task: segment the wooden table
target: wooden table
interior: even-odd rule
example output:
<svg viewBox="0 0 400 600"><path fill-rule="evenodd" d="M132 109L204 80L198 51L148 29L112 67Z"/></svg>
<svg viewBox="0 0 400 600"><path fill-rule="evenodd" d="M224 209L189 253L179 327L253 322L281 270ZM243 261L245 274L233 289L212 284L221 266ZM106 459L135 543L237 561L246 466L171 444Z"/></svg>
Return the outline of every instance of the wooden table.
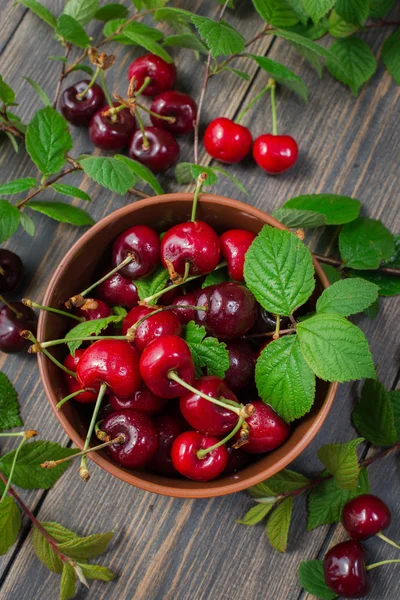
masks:
<svg viewBox="0 0 400 600"><path fill-rule="evenodd" d="M296 500L288 553L282 556L270 548L262 526L247 528L234 522L253 504L245 492L211 500L181 500L152 495L119 482L91 463L92 481L84 486L71 469L49 492L33 491L21 494L41 520L56 520L83 535L116 527L115 541L103 561L120 575L112 585L94 581L88 593L80 587L76 598L117 598L121 600L237 600L241 599L296 600L308 598L297 584L297 564L302 560L322 557L326 548L344 534L339 526L323 527L306 534L304 500ZM247 199L222 177L214 192L244 200L268 212L300 193L336 192L362 200L362 214L381 219L394 233L400 229L398 205L400 144L399 139L399 89L381 67L357 99L326 74L322 83L297 53L281 40L268 38L254 44L254 52L276 58L294 69L310 86L310 101L307 106L282 88L278 93L279 131L291 133L299 142L302 156L294 169L282 177L267 177L249 161L228 170L243 181L250 193ZM2 0L1 66L3 78L16 90L21 118L28 120L41 103L22 76L29 75L52 95L60 66L46 57L61 53L48 27L22 6L13 7L13 0ZM36 237L19 232L5 246L20 254L27 268L25 295L40 301L53 270L83 231L38 216ZM59 580L36 559L30 541L31 525L24 519L18 542L0 562L3 599L33 598L57 599ZM22 355L0 355L0 367L13 381L19 393L25 427L39 429L41 438L68 444L68 440L50 410L42 388L35 359ZM381 380L390 388L398 385L399 371L400 305L397 297L383 300L377 320L358 319L370 342ZM233 118L245 103L266 84L266 75L248 62L249 82L227 73L210 82L202 123L220 114ZM356 436L350 422L350 412L360 384L341 386L330 415L318 436L292 467L314 475L320 468L315 452L324 442L344 441ZM392 507L394 520L389 535L400 540L399 472L391 458L370 468L372 487ZM5 139L1 139L1 181L36 174L23 148L16 156ZM133 199L112 194L84 177L81 185L95 200L89 211L97 220ZM188 51L178 56L179 88L198 97L204 67L196 64ZM398 567L375 570L371 600L393 600L398 594ZM228 18L248 39L260 30L260 19L244 0ZM127 66L134 55L130 47L118 47L119 60L108 77L115 82L114 91L125 92ZM243 120L257 136L271 127L269 101L260 100L256 110ZM219 9L216 2L187 1L174 3L213 18ZM374 558L394 558L397 551L376 539L367 543ZM73 129L75 154L93 151L85 130ZM376 52L391 29L373 29L364 36ZM326 238L319 230L310 239L311 249L329 253ZM182 160L192 160L192 139L182 141ZM161 181L168 191L179 189L170 174ZM61 0L45 1L57 15L65 2ZM2 453L13 445L1 442ZM70 177L68 183L80 182L80 177ZM202 154L203 165L210 160Z"/></svg>

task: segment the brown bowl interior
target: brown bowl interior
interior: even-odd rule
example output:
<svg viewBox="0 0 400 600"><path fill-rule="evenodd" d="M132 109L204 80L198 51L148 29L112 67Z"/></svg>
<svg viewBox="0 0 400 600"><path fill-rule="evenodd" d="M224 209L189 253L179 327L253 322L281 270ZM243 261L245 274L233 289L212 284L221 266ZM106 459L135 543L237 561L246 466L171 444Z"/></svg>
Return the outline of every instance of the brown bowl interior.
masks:
<svg viewBox="0 0 400 600"><path fill-rule="evenodd" d="M110 245L117 235L134 224L145 224L155 227L161 232L173 224L190 219L192 194L176 193L147 199L128 205L104 218L84 234L74 245L62 261L51 279L45 295L44 305L61 308L66 299L88 286L101 262L105 263L110 251ZM311 412L295 425L292 435L283 446L246 467L237 473L206 483L201 483L183 479L174 479L144 471L129 471L113 463L106 452L93 453L89 457L111 474L134 486L153 492L174 497L195 498L211 497L237 492L268 478L292 462L311 441L321 426L329 411L338 385L318 381L315 403ZM257 234L265 223L283 230L284 225L259 210L240 202L214 195L202 194L198 209L198 218L206 221L220 232L233 228L244 228ZM68 435L79 448L83 448L89 414L74 402L67 403L59 413L54 407L66 393L62 371L43 356L39 354L39 368L47 396L54 413ZM66 320L48 312L42 312L39 319L38 337L41 341L63 337L67 329ZM328 282L319 264L315 261L316 272L320 287L327 287ZM61 360L65 354L65 347L54 347L54 355Z"/></svg>

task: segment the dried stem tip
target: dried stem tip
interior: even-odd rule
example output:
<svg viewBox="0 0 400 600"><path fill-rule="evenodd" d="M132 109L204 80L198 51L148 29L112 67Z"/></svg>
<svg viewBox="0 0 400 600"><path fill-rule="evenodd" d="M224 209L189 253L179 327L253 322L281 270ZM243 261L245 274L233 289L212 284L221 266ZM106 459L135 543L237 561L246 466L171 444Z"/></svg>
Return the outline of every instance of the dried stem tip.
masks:
<svg viewBox="0 0 400 600"><path fill-rule="evenodd" d="M65 303L66 308L70 310L75 307L79 308L80 307L84 305L86 301L84 297L80 294L78 294L68 299Z"/></svg>
<svg viewBox="0 0 400 600"><path fill-rule="evenodd" d="M34 344L28 348L28 353L32 354L36 354L40 352L42 349L42 348L40 343L36 343Z"/></svg>
<svg viewBox="0 0 400 600"><path fill-rule="evenodd" d="M304 241L305 237L305 234L304 229L297 229L295 233L295 235L299 240Z"/></svg>
<svg viewBox="0 0 400 600"><path fill-rule="evenodd" d="M46 461L39 466L44 469L51 469L56 467L57 465L56 461L52 460L53 461Z"/></svg>
<svg viewBox="0 0 400 600"><path fill-rule="evenodd" d="M26 430L24 434L25 439L30 439L37 436L38 434L39 433L35 430Z"/></svg>
<svg viewBox="0 0 400 600"><path fill-rule="evenodd" d="M33 305L33 304L32 300L31 300L27 298L22 298L22 302L25 306L30 307L34 306Z"/></svg>
<svg viewBox="0 0 400 600"><path fill-rule="evenodd" d="M78 470L79 474L81 478L85 483L89 481L90 477L90 475L89 470L85 467L80 467Z"/></svg>

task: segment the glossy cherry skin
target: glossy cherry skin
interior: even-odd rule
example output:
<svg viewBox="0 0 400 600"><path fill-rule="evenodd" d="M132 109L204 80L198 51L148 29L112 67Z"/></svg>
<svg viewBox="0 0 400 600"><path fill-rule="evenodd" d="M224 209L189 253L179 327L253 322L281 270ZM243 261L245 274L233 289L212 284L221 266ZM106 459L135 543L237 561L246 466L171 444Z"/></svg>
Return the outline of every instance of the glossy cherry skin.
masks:
<svg viewBox="0 0 400 600"><path fill-rule="evenodd" d="M238 420L238 415L227 408L221 407L210 402L196 394L188 391L185 395L180 397L180 409L187 422L196 430L207 435L218 436L222 436L232 430L235 426ZM214 376L205 376L195 380L194 387L205 394L217 399L222 397L237 402L235 394L229 389L224 380Z"/></svg>
<svg viewBox="0 0 400 600"><path fill-rule="evenodd" d="M204 136L204 146L208 154L220 162L230 164L237 163L244 159L250 151L252 146L252 136L249 129L224 117L220 117L213 120L207 127Z"/></svg>
<svg viewBox="0 0 400 600"><path fill-rule="evenodd" d="M235 393L242 390L252 383L254 379L256 358L256 353L251 345L247 342L243 340L236 340L227 343L227 349L229 353L229 359L230 365L225 374L225 380L227 384Z"/></svg>
<svg viewBox="0 0 400 600"><path fill-rule="evenodd" d="M251 459L249 454L244 452L241 448L237 449L234 448L233 445L228 445L228 443L225 447L227 451L228 455L228 463L225 469L224 474L228 475L236 472L244 467L249 463Z"/></svg>
<svg viewBox="0 0 400 600"><path fill-rule="evenodd" d="M245 255L256 236L256 235L246 230L237 229L227 231L220 236L220 240L221 254L227 262L229 277L235 281L244 282L244 267Z"/></svg>
<svg viewBox="0 0 400 600"><path fill-rule="evenodd" d="M188 133L193 129L197 114L197 104L190 96L178 91L170 90L162 93L152 100L151 111L163 116L170 116L176 118L173 123L158 118L152 115L150 117L152 124L157 127L164 129L178 135Z"/></svg>
<svg viewBox="0 0 400 600"><path fill-rule="evenodd" d="M154 96L164 91L172 89L176 81L176 68L174 63L168 63L156 55L149 53L135 59L129 66L128 71L128 78L130 82L134 76L137 90L142 86L146 77L150 77L151 81L142 93L145 96Z"/></svg>
<svg viewBox="0 0 400 600"><path fill-rule="evenodd" d="M260 307L258 317L256 322L251 332L258 333L264 333L271 332L275 331L276 325L276 317L271 313L267 311L262 307ZM291 326L291 322L289 317L280 317L280 329L286 329Z"/></svg>
<svg viewBox="0 0 400 600"><path fill-rule="evenodd" d="M167 402L167 399L163 399L156 396L142 383L140 387L132 397L121 399L114 395L109 396L109 401L114 411L127 408L131 408L144 413L150 416L157 414L164 408Z"/></svg>
<svg viewBox="0 0 400 600"><path fill-rule="evenodd" d="M86 299L86 303L82 307L78 307L74 309L74 313L78 316L82 317L88 321L102 318L106 318L112 314L112 310L110 306L103 301L99 299L95 298L91 299Z"/></svg>
<svg viewBox="0 0 400 600"><path fill-rule="evenodd" d="M192 221L177 224L167 231L162 240L161 245L161 257L163 264L167 269L170 262L177 273L183 275L185 271L185 267L186 261L190 263L189 275L196 275L205 274L213 271L219 262L220 254L220 246L219 239L215 231L206 223L202 221Z"/></svg>
<svg viewBox="0 0 400 600"><path fill-rule="evenodd" d="M103 382L107 384L110 392L121 398L128 398L134 395L139 388L141 381L139 369L139 356L136 350L127 342L123 340L115 340L109 339L105 340L98 340L86 349L79 361L76 372L78 380L82 388L97 394Z"/></svg>
<svg viewBox="0 0 400 600"><path fill-rule="evenodd" d="M255 140L253 148L253 156L255 161L263 170L269 174L278 174L284 172L294 165L298 157L298 147L296 141L291 136L285 135L264 134L260 136Z"/></svg>
<svg viewBox="0 0 400 600"><path fill-rule="evenodd" d="M89 80L83 80L65 89L62 94L60 100L60 108L63 115L67 121L76 126L88 126L93 115L101 109L105 103L105 96L101 87L95 83L92 86L86 93L84 97L80 100L77 96L86 89L90 82Z"/></svg>
<svg viewBox="0 0 400 600"><path fill-rule="evenodd" d="M391 520L391 512L388 506L377 496L370 494L364 494L349 501L344 507L342 513L342 524L352 539L359 540L364 540L371 536L373 536L390 526Z"/></svg>
<svg viewBox="0 0 400 600"><path fill-rule="evenodd" d="M36 316L33 310L20 302L12 302L11 305L21 314L20 318L9 308L5 304L0 310L0 351L7 353L16 353L24 351L31 345L30 341L25 339L20 336L20 332L27 330L32 331L35 335L36 329Z"/></svg>
<svg viewBox="0 0 400 600"><path fill-rule="evenodd" d="M77 349L73 357L70 353L63 362L64 366L71 371L76 372L77 366L81 357L85 351L84 349ZM64 377L67 387L68 395L82 389L82 387L79 383L76 378L66 373L65 372ZM97 394L90 392L85 391L74 397L74 401L85 404L95 403L97 398Z"/></svg>
<svg viewBox="0 0 400 600"><path fill-rule="evenodd" d="M134 133L129 143L128 153L131 158L143 164L155 173L160 173L165 171L176 164L180 155L180 149L178 144L172 134L165 130L155 127L145 127L144 130L148 142L148 146L144 146L143 141L143 132L139 129Z"/></svg>
<svg viewBox="0 0 400 600"><path fill-rule="evenodd" d="M173 335L180 336L182 332L181 322L178 316L168 309L166 311L158 313L152 316L148 316L136 330L133 341L134 345L140 353L155 339L167 335ZM150 307L138 306L130 311L126 316L122 324L122 333L125 335L130 328L140 320L156 310Z"/></svg>
<svg viewBox="0 0 400 600"><path fill-rule="evenodd" d="M132 135L136 128L136 121L127 108L118 112L116 121L112 120L111 116L104 116L103 113L110 107L107 105L92 116L89 127L89 137L94 145L104 150L119 150L127 146ZM115 102L113 106L119 106Z"/></svg>
<svg viewBox="0 0 400 600"><path fill-rule="evenodd" d="M172 463L171 452L172 446L174 441L181 433L185 431L186 425L184 419L168 414L156 416L153 421L157 431L159 443L158 449L146 467L151 470L160 474L168 476L175 476L178 474Z"/></svg>
<svg viewBox="0 0 400 600"><path fill-rule="evenodd" d="M118 272L110 276L97 287L97 292L100 298L105 302L111 305L121 306L129 310L138 304L139 297L136 285L131 280L124 277ZM109 271L103 272L103 276Z"/></svg>
<svg viewBox="0 0 400 600"><path fill-rule="evenodd" d="M260 400L252 402L256 410L254 414L246 420L249 426L249 437L248 442L241 448L246 452L254 454L270 452L283 444L289 436L290 432L290 427L281 418L269 405L265 404Z"/></svg>
<svg viewBox="0 0 400 600"><path fill-rule="evenodd" d="M195 306L197 297L199 293L199 290L194 290L184 295L180 295L173 299L172 305L179 307L173 311L180 319L181 323L186 324L191 321L195 319L195 310L187 308L184 307L191 306Z"/></svg>
<svg viewBox="0 0 400 600"><path fill-rule="evenodd" d="M168 375L171 371L175 371L181 379L193 386L195 369L190 349L184 340L177 336L169 335L156 339L144 349L140 359L140 373L145 383L154 394L162 398L173 398L181 396L185 394L187 390L177 382L169 379Z"/></svg>
<svg viewBox="0 0 400 600"><path fill-rule="evenodd" d="M114 241L112 249L112 264L114 268L123 261L129 255L133 255L133 260L129 263L120 269L119 273L125 278L136 279L150 275L155 268L160 264L160 240L159 235L156 230L145 225L134 225L121 233Z"/></svg>
<svg viewBox="0 0 400 600"><path fill-rule="evenodd" d="M18 255L4 248L0 248L0 294L9 293L15 291L21 282L24 270L22 261Z"/></svg>
<svg viewBox="0 0 400 600"><path fill-rule="evenodd" d="M205 482L216 478L223 472L227 465L228 461L228 453L224 446L219 447L206 454L204 458L198 458L196 452L200 450L208 448L219 442L219 438L207 436L201 433L194 431L189 431L181 434L177 437L173 443L171 453L172 463L175 469L182 475L192 480Z"/></svg>
<svg viewBox="0 0 400 600"><path fill-rule="evenodd" d="M196 306L206 306L208 311L200 310L196 311L196 322L201 325L205 326L209 334L221 339L227 340L242 336L252 328L257 318L258 312L258 305L252 293L245 287L236 283L224 282L203 289L199 294L196 301Z"/></svg>
<svg viewBox="0 0 400 600"><path fill-rule="evenodd" d="M180 288L172 287L170 286L173 286L173 282L169 279L166 283L165 287L171 287L171 289L163 294L158 300L158 304L164 306L168 306L172 304L174 299L177 295L180 290Z"/></svg>
<svg viewBox="0 0 400 600"><path fill-rule="evenodd" d="M331 548L324 557L324 573L325 581L328 587L333 590L336 594L345 598L358 598L366 596L370 590L370 583L366 568L366 552L360 541L350 540L338 544Z"/></svg>
<svg viewBox="0 0 400 600"><path fill-rule="evenodd" d="M125 468L134 469L143 467L153 457L157 450L158 444L158 437L156 429L153 423L149 417L143 413L132 409L125 409L113 413L106 417L101 426L102 430L112 439L117 437L121 432L125 437L125 441L120 444L113 444L107 448L113 460Z"/></svg>

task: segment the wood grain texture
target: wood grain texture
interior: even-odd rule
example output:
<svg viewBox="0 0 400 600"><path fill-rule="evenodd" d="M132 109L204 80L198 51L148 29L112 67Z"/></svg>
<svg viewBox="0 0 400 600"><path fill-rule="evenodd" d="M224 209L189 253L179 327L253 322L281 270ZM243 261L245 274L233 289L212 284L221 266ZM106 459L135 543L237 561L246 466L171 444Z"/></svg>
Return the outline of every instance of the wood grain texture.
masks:
<svg viewBox="0 0 400 600"><path fill-rule="evenodd" d="M316 558L335 537L334 528L323 527L305 535L304 499L297 500L290 535L290 553L280 556L269 547L262 525L250 529L235 523L252 504L246 493L210 500L187 501L160 497L130 487L110 477L90 462L92 480L86 486L80 482L73 466L49 493L33 492L23 494L32 508L40 504L39 519L56 520L82 534L117 528L118 536L103 561L120 574L112 585L94 581L89 593L80 589L77 598L122 598L128 600L220 600L258 599L287 600L306 598L298 586L296 572L299 561ZM297 194L330 191L360 198L364 213L380 219L394 231L400 229L400 221L395 199L399 184L397 161L400 149L397 125L399 91L381 68L356 100L346 89L326 76L321 84L311 69L283 40L262 39L253 50L284 62L310 83L311 97L307 106L283 88L278 91L278 121L280 132L290 132L300 143L301 159L293 170L279 178L266 177L250 160L228 169L245 184L250 193L247 202L269 212ZM26 73L51 93L60 65L46 60L50 54L62 54L47 26L27 12L2 53L2 74L18 93L25 95L17 112L27 120L41 104L22 77ZM33 240L20 231L6 246L18 251L28 268L28 284L23 294L40 300L52 271L82 231L35 215L37 234ZM18 548L0 561L0 575L4 575L2 592L7 600L15 600L27 595L52 600L57 597L58 579L36 560L25 527ZM48 408L34 359L1 355L0 367L17 384L25 425L39 429L42 437L67 443L67 439ZM210 81L202 124L219 114L232 117L266 84L266 75L244 58L233 65L249 71L249 83L227 73ZM395 383L399 362L397 344L400 334L399 302L395 298L383 300L378 320L358 319L369 339L374 356L379 361L381 378L389 387ZM349 418L359 384L341 386L329 417L313 444L291 465L309 475L320 469L315 450L325 442L346 440L355 435ZM114 195L78 175L64 181L79 185L96 199L88 211L97 219L132 200ZM398 495L398 477L391 458L370 470L372 485L394 507L391 498ZM1 180L36 174L23 149L14 156L1 139ZM193 57L187 52L175 52L179 71L178 88L198 96L202 75L193 79ZM111 90L125 93L127 65L137 53L121 46L117 65L107 75ZM260 20L244 1L235 12L228 15L248 39L261 29ZM256 137L270 127L270 106L266 96L244 120ZM387 567L392 576L376 572L382 587L374 589L370 600L392 600L396 595L396 571ZM219 8L215 2L187 1L178 4L206 16L215 16ZM86 131L74 129L74 153L91 151ZM332 229L309 236L312 247L325 253ZM246 200L227 180L221 178L213 192ZM376 50L390 30L365 33L367 41ZM182 159L192 161L192 141L189 135L181 141ZM161 181L167 191L178 189L171 174ZM399 513L390 530L391 537L400 539ZM32 30L41 42L38 48L25 43ZM64 3L60 0L45 2L57 15ZM19 7L6 17L16 25L22 13ZM391 549L379 547L379 556L392 557ZM2 453L11 446L2 442ZM375 554L374 541L368 542ZM82 76L73 74L71 82Z"/></svg>

